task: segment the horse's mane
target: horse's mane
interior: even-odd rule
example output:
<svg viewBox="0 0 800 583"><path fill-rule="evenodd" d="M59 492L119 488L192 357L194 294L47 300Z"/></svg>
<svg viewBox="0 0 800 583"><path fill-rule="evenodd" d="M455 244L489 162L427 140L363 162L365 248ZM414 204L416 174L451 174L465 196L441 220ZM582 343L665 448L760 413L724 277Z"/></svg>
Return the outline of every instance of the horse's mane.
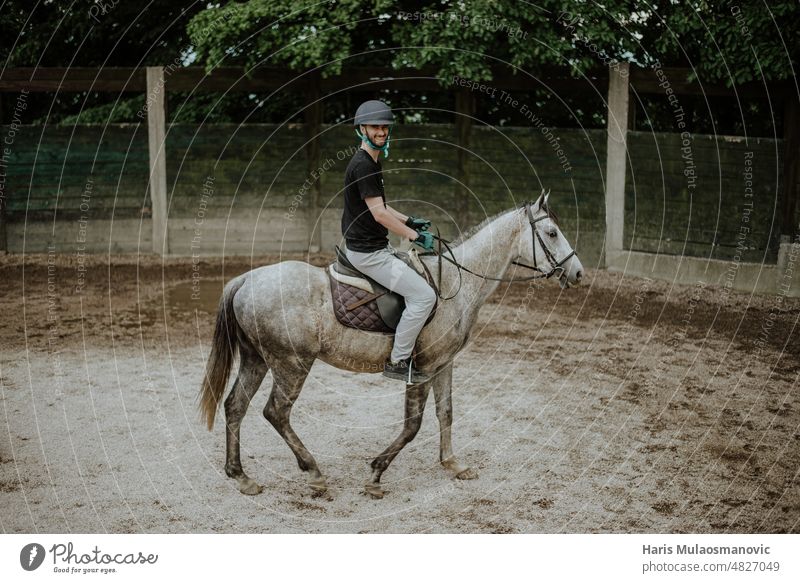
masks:
<svg viewBox="0 0 800 583"><path fill-rule="evenodd" d="M449 244L454 247L460 245L469 239L482 229L488 224L501 216L516 210L524 208L527 202L525 201L511 209L506 209L486 218L479 223L465 230L455 239ZM545 211L550 219L557 225L560 223L557 216L548 205L543 205L541 210Z"/></svg>
<svg viewBox="0 0 800 583"><path fill-rule="evenodd" d="M481 222L463 231L456 239L452 241L451 246L456 246L460 245L469 239L482 229L488 224L501 216L513 211L514 209L506 209L486 218ZM523 204L517 208L522 208Z"/></svg>

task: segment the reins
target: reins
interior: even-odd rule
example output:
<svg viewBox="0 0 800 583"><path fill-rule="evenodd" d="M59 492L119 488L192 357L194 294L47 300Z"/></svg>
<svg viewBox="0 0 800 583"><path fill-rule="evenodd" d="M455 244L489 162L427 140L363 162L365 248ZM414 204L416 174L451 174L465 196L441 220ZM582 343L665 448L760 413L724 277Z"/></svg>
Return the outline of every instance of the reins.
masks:
<svg viewBox="0 0 800 583"><path fill-rule="evenodd" d="M558 262L553 254L544 243L535 226L536 223L550 217L549 213L534 220L530 201L525 206L532 233L532 252L534 265L532 266L516 261L512 261L513 264L535 271L535 275L522 278L499 278L477 273L457 262L450 246L452 242L440 236L438 227L437 234L432 237L438 241L438 252L427 252L419 255L426 256L433 254L437 255L438 261L438 284L437 295L444 301L454 298L460 291L463 281L461 273L462 270L477 277L487 280L502 282L522 282L540 279L548 279L559 272L564 273L563 264L576 254L571 248L571 252ZM442 273L442 258L457 267L459 278L458 288L454 294L446 298L441 297ZM550 271L546 272L537 265L536 254L536 243L537 239L551 267ZM450 256L449 258L440 251L443 244ZM430 276L427 266L422 262L423 266Z"/></svg>

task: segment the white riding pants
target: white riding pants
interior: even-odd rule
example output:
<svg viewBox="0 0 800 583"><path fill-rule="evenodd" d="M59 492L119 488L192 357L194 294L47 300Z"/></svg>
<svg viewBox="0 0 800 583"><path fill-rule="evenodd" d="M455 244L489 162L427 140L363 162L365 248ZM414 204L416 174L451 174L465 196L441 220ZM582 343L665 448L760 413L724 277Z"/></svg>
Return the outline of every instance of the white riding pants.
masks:
<svg viewBox="0 0 800 583"><path fill-rule="evenodd" d="M358 252L345 248L346 256L353 266L385 287L403 296L405 301L405 308L396 329L394 343L390 359L395 362L408 358L412 353L416 340L436 302L436 294L425 279L395 255L396 250L389 245L383 249L367 253Z"/></svg>

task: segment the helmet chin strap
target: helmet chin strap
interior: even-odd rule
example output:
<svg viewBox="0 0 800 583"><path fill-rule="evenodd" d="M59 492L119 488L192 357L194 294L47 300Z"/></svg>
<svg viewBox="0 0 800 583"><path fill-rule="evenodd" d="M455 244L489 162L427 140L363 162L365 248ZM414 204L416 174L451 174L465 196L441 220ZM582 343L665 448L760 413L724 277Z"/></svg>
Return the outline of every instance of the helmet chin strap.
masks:
<svg viewBox="0 0 800 583"><path fill-rule="evenodd" d="M378 146L373 143L366 134L361 134L357 128L355 131L356 135L361 139L363 143L367 143L370 148L384 152L384 157L388 157L389 153L389 148L391 131L391 127L389 127L385 144L382 146Z"/></svg>

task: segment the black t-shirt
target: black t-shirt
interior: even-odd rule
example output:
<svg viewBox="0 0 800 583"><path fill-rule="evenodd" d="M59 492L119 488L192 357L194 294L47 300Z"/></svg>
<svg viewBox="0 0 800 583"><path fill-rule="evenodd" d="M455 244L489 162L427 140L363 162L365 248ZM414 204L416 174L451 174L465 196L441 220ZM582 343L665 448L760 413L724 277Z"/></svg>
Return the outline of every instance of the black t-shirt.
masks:
<svg viewBox="0 0 800 583"><path fill-rule="evenodd" d="M374 161L370 155L363 149L358 149L349 163L345 172L344 207L341 223L342 231L348 249L359 252L372 252L386 247L388 243L388 229L375 220L364 199L369 197L380 196L385 206L385 197L380 163Z"/></svg>

